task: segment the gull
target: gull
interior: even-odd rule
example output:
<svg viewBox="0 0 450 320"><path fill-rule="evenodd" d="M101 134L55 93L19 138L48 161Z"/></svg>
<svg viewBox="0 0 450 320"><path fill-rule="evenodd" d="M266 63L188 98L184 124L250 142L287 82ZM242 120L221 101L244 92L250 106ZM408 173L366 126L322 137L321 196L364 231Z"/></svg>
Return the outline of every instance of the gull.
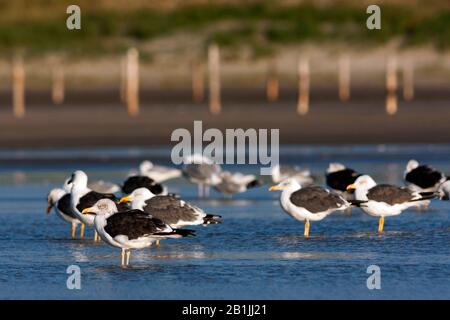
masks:
<svg viewBox="0 0 450 320"><path fill-rule="evenodd" d="M214 186L221 182L220 173L221 173L221 169L220 165L216 164L210 159L199 154L195 154L185 158L183 162L184 164L183 170L183 174L189 181L198 185L198 193L200 197L208 196L209 190L209 186Z"/></svg>
<svg viewBox="0 0 450 320"><path fill-rule="evenodd" d="M294 218L300 221L304 221L304 236L309 238L310 221L320 221L336 210L344 210L352 204L339 195L321 187L315 186L310 186L303 188L301 186L295 178L288 178L277 185L270 187L269 191L278 190L282 190L280 200L281 206L285 212Z"/></svg>
<svg viewBox="0 0 450 320"><path fill-rule="evenodd" d="M73 173L71 177L67 182L67 184L71 185L71 202L70 200L71 209L76 216L83 224L93 226L94 222L95 215L91 214L82 214L83 209L88 208L92 206L98 201L105 198L118 202L118 200L114 194L106 194L95 192L88 188L88 178L85 172L78 170ZM99 240L97 232L95 230L94 235L94 241ZM122 210L127 209L123 204L120 209Z"/></svg>
<svg viewBox="0 0 450 320"><path fill-rule="evenodd" d="M178 169L159 165L155 165L150 161L146 160L141 163L139 167L140 175L149 177L154 181L158 183L168 180L180 177L182 175L182 171Z"/></svg>
<svg viewBox="0 0 450 320"><path fill-rule="evenodd" d="M122 186L122 192L125 194L130 194L135 190L143 187L149 189L152 193L157 194L167 194L167 188L160 184L155 182L154 180L146 176L140 175L134 175L128 177L124 182Z"/></svg>
<svg viewBox="0 0 450 320"><path fill-rule="evenodd" d="M412 190L422 192L431 192L436 191L441 184L447 179L445 175L441 172L428 165L421 165L415 160L410 160L407 164L406 169L404 173L404 178L406 183Z"/></svg>
<svg viewBox="0 0 450 320"><path fill-rule="evenodd" d="M71 234L72 240L75 236L77 226L81 223L80 237L83 237L84 231L84 226L71 209L70 203L71 199L70 193L63 189L59 188L55 188L50 191L47 197L48 206L46 212L48 214L50 214L52 209L55 208L55 212L59 218L66 222L71 224Z"/></svg>
<svg viewBox="0 0 450 320"><path fill-rule="evenodd" d="M264 183L254 175L250 174L246 175L239 172L234 173L227 171L222 171L219 175L222 181L217 184L213 186L215 190L224 194L230 196L236 193L241 193L246 191L249 189L260 186Z"/></svg>
<svg viewBox="0 0 450 320"><path fill-rule="evenodd" d="M179 238L194 235L195 231L183 229L174 229L159 219L150 216L146 213L139 210L132 210L119 212L115 203L109 199L101 199L92 207L83 209L83 214L94 215L94 226L103 241L110 245L121 249L121 263L122 267L128 266L132 249L141 249L151 246L156 240L171 238Z"/></svg>
<svg viewBox="0 0 450 320"><path fill-rule="evenodd" d="M204 225L221 223L219 215L207 214L200 208L171 195L155 195L145 188L135 189L130 195L125 196L120 199L120 203L127 202L131 202L131 208L141 210L154 217L162 220L173 228L176 228L193 225Z"/></svg>
<svg viewBox="0 0 450 320"><path fill-rule="evenodd" d="M293 178L297 180L300 185L305 186L313 183L313 180L311 176L310 171L306 169L302 169L298 166L286 165L282 165L276 164L278 165L273 166L271 170L272 181L275 183L279 183L289 178Z"/></svg>
<svg viewBox="0 0 450 320"><path fill-rule="evenodd" d="M350 190L354 190L355 194L355 199L361 201L360 206L362 210L371 216L379 218L378 232L382 234L384 226L384 218L386 217L399 215L403 211L409 207L418 206L418 202L425 200L436 198L435 192L426 192L420 193L405 187L399 187L394 185L384 184L378 184L368 175L363 175L358 177L355 182L346 188Z"/></svg>

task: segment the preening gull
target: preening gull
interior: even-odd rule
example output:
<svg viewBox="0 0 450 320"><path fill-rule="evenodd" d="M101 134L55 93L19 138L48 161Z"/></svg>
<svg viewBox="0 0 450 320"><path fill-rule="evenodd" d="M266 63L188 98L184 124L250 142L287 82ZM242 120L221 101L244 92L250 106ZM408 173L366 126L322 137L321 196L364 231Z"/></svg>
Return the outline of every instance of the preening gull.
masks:
<svg viewBox="0 0 450 320"><path fill-rule="evenodd" d="M92 207L95 203L101 199L110 199L118 204L118 200L114 194L104 194L93 191L87 187L88 183L88 179L87 174L80 170L76 170L72 175L68 183L72 185L71 196L71 209L80 221L87 225L93 225L94 221L95 215L91 214L82 214L82 211L86 208ZM94 234L94 241L98 240L97 231ZM120 209L125 211L127 208L126 206L122 205Z"/></svg>
<svg viewBox="0 0 450 320"><path fill-rule="evenodd" d="M428 165L421 165L415 160L410 160L407 164L404 176L406 183L412 190L422 192L429 192L436 191L441 184L446 180L446 176L441 172Z"/></svg>
<svg viewBox="0 0 450 320"><path fill-rule="evenodd" d="M321 187L313 186L302 188L301 186L295 178L289 178L276 185L271 187L268 191L278 190L282 190L280 201L281 205L285 212L300 221L304 221L304 236L309 238L310 221L318 221L323 219L331 213L337 210L344 210L352 204L339 195Z"/></svg>
<svg viewBox="0 0 450 320"><path fill-rule="evenodd" d="M221 181L217 184L213 186L215 190L224 194L230 196L236 193L241 193L246 191L249 189L260 186L264 183L254 175L250 174L246 175L239 172L234 173L227 171L223 171L219 174Z"/></svg>
<svg viewBox="0 0 450 320"><path fill-rule="evenodd" d="M55 208L55 212L59 218L68 223L71 224L71 236L73 240L77 227L81 222L73 212L71 209L71 203L70 205L71 198L70 193L63 189L59 188L55 188L50 191L47 197L48 206L47 209L47 214L50 214L52 209ZM81 225L80 237L83 237L84 229L84 224Z"/></svg>
<svg viewBox="0 0 450 320"><path fill-rule="evenodd" d="M150 190L154 194L160 195L167 194L167 188L160 184L155 182L154 180L146 176L138 175L134 175L136 176L131 176L127 178L124 182L122 186L122 192L125 194L130 194L135 190L139 188L146 188Z"/></svg>
<svg viewBox="0 0 450 320"><path fill-rule="evenodd" d="M425 192L419 193L408 188L385 184L381 184L377 185L375 181L368 175L363 175L358 177L355 182L347 187L349 189L353 189L355 192L355 199L361 201L360 206L363 211L372 216L379 217L379 221L378 232L382 234L384 226L384 218L401 214L402 211L410 207L418 206L418 202L425 200L436 198L435 192Z"/></svg>
<svg viewBox="0 0 450 320"><path fill-rule="evenodd" d="M141 163L139 168L140 172L140 175L149 177L154 181L158 183L168 180L180 177L182 175L182 171L178 169L159 165L155 165L150 161L146 160Z"/></svg>
<svg viewBox="0 0 450 320"><path fill-rule="evenodd" d="M286 179L293 178L301 185L304 186L309 185L313 183L313 179L312 178L309 170L300 168L299 166L283 165L276 164L278 165L273 166L271 170L272 181L275 183L279 183Z"/></svg>
<svg viewBox="0 0 450 320"><path fill-rule="evenodd" d="M192 225L199 225L216 224L222 222L218 219L222 216L210 214L207 214L201 209L183 200L170 195L162 196L157 196L153 194L146 188L135 189L130 195L121 198L119 202L131 202L131 208L141 210L149 214L154 217L162 220L173 228L177 228Z"/></svg>
<svg viewBox="0 0 450 320"><path fill-rule="evenodd" d="M210 159L199 154L195 154L185 158L184 161L183 174L189 181L198 185L198 192L200 197L208 196L209 190L209 186L213 186L221 182L220 174L221 170L220 165L216 164Z"/></svg>
<svg viewBox="0 0 450 320"><path fill-rule="evenodd" d="M178 238L195 235L195 231L183 229L175 230L161 220L150 216L146 213L139 210L133 210L118 212L116 204L112 201L108 199L101 199L94 206L83 210L83 214L95 216L94 223L95 228L103 241L110 245L121 249L121 263L122 267L128 265L131 253L131 249L141 249L151 246L156 240L171 238Z"/></svg>

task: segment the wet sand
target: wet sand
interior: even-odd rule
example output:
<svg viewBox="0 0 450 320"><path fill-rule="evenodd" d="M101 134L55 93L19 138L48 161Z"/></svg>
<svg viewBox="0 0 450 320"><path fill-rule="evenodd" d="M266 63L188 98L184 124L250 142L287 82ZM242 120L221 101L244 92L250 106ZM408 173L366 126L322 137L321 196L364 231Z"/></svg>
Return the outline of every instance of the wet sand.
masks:
<svg viewBox="0 0 450 320"><path fill-rule="evenodd" d="M186 128L192 132L194 120L203 120L203 129L212 128L224 129L229 128L280 129L280 142L285 144L296 143L313 144L394 143L450 143L450 89L416 89L416 99L410 102L403 101L400 96L398 113L393 116L387 115L384 108L384 91L378 87L352 91L352 99L347 104L337 100L336 88L319 88L311 92L310 112L305 116L298 116L296 112L296 92L293 88L281 90L279 102L265 102L264 89L224 90L223 95L223 107L221 115L210 115L206 102L193 104L189 90L148 90L141 92L141 113L136 117L129 117L124 106L119 101L118 91L114 89L90 91L68 91L65 104L56 106L51 103L48 91L27 92L27 113L24 119L15 119L12 114L10 93L4 91L0 93L0 148L26 148L83 147L134 145L166 145L171 143L170 138L172 131L178 128Z"/></svg>

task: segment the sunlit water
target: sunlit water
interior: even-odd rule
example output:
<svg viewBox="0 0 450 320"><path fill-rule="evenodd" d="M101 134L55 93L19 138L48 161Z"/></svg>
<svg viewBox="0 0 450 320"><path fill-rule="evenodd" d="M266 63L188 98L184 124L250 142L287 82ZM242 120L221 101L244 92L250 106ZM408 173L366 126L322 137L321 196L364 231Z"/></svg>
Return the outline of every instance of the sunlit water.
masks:
<svg viewBox="0 0 450 320"><path fill-rule="evenodd" d="M392 298L450 298L450 202L434 201L428 211L422 212L412 209L399 216L386 219L384 236L376 235L377 221L354 208L350 215L334 214L322 221L312 224L310 239L303 239L303 224L285 215L278 204L278 193L269 193L266 186L238 195L231 200L213 192L208 200L197 200L195 187L180 178L168 183L169 189L210 212L223 215L224 224L205 227L193 227L198 231L195 238L162 241L161 246L133 252L130 268L123 269L119 266L120 251L104 244L92 243L92 229L87 229L87 237L83 240L70 240L70 226L57 218L55 214L45 215L45 196L49 189L60 185L66 175L78 168L86 170L90 177L120 182L130 169L137 165L136 157L146 157L168 163L169 149L150 149L46 151L0 152L0 160L18 159L0 166L0 298L105 299L111 298L130 299L337 299L358 298L369 299ZM329 161L340 161L360 171L371 174L377 181L400 184L405 164L410 157L429 163L450 174L450 146L390 146L320 147L304 146L282 148L281 160L310 168L317 179L318 184L323 184L323 173ZM381 290L369 290L366 285L368 266L374 264L381 268ZM69 265L78 265L81 269L81 290L69 290L66 285L68 275L66 271ZM95 160L72 163L65 160L81 155L90 157ZM255 166L228 166L230 170L257 171ZM121 156L120 163L113 160ZM40 159L36 163L29 159Z"/></svg>

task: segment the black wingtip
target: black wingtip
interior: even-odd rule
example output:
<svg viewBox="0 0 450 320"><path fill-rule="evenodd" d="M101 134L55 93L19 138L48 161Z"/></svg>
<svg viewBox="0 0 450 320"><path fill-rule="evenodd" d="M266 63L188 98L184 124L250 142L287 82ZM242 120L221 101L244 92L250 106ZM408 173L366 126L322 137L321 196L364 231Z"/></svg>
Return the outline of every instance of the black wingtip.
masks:
<svg viewBox="0 0 450 320"><path fill-rule="evenodd" d="M352 206L361 207L362 204L368 202L364 200L348 200Z"/></svg>
<svg viewBox="0 0 450 320"><path fill-rule="evenodd" d="M425 200L429 200L434 199L439 197L439 193L435 192L423 192L419 193L421 197L420 199L417 199L417 201Z"/></svg>
<svg viewBox="0 0 450 320"><path fill-rule="evenodd" d="M248 183L246 187L247 187L247 189L258 187L263 185L264 183L263 181L259 179L256 179Z"/></svg>
<svg viewBox="0 0 450 320"><path fill-rule="evenodd" d="M174 229L174 233L183 237L185 237L196 236L195 231L196 230L184 229Z"/></svg>
<svg viewBox="0 0 450 320"><path fill-rule="evenodd" d="M222 223L222 221L217 219L219 219L223 217L219 215L215 215L209 214L205 216L203 222L204 220L204 224L217 224Z"/></svg>

